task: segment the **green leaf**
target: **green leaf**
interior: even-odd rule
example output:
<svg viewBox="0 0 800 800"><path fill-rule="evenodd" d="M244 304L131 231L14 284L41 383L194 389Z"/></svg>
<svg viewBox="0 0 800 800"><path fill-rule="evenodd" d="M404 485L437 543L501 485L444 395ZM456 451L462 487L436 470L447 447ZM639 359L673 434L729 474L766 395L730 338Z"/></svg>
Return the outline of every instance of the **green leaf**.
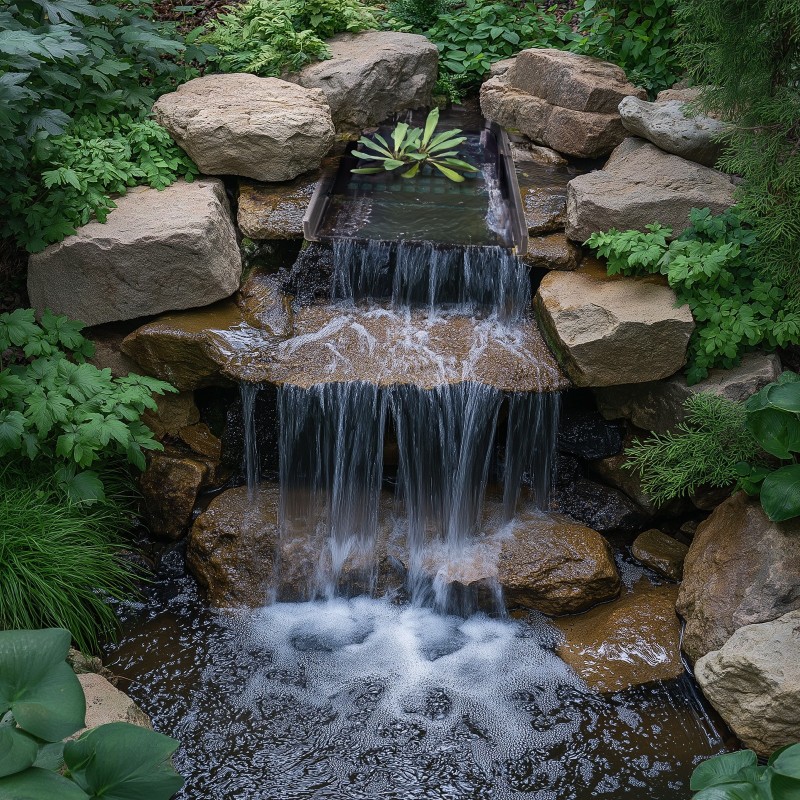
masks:
<svg viewBox="0 0 800 800"><path fill-rule="evenodd" d="M800 464L795 464L778 469L767 476L762 484L760 495L762 507L767 515L772 521L779 522L800 516Z"/></svg>
<svg viewBox="0 0 800 800"><path fill-rule="evenodd" d="M6 778L0 778L0 797L16 800L90 800L89 796L78 786L55 772L39 768L31 768L25 771Z"/></svg>
<svg viewBox="0 0 800 800"><path fill-rule="evenodd" d="M729 784L716 785L703 790L694 796L691 800L766 800L756 787L749 783L727 783Z"/></svg>
<svg viewBox="0 0 800 800"><path fill-rule="evenodd" d="M770 386L767 395L767 400L772 407L786 411L796 413L800 413L800 383L792 382L793 383L778 384Z"/></svg>
<svg viewBox="0 0 800 800"><path fill-rule="evenodd" d="M0 455L4 455L9 452L19 448L25 427L25 417L20 413L16 411L0 411Z"/></svg>
<svg viewBox="0 0 800 800"><path fill-rule="evenodd" d="M445 176L452 181L457 183L464 182L465 178L461 175L453 170L447 168L435 162L432 162L435 167Z"/></svg>
<svg viewBox="0 0 800 800"><path fill-rule="evenodd" d="M68 742L64 750L64 759L74 781L95 799L102 800L167 800L183 786L183 779L174 770L170 758L180 744L175 740L152 731L125 723L119 722L100 726L85 733L77 740Z"/></svg>
<svg viewBox="0 0 800 800"><path fill-rule="evenodd" d="M735 783L741 769L757 765L757 755L751 750L744 750L713 757L701 763L692 774L690 782L691 791L698 791L725 783Z"/></svg>
<svg viewBox="0 0 800 800"><path fill-rule="evenodd" d="M0 778L23 771L33 765L36 760L39 748L37 742L31 737L15 727L7 726L0 726Z"/></svg>
<svg viewBox="0 0 800 800"><path fill-rule="evenodd" d="M792 458L792 452L800 451L800 416L773 408L765 408L758 411L749 411L746 420L746 425L748 429L755 437L762 448L768 453L780 459L787 460Z"/></svg>
<svg viewBox="0 0 800 800"><path fill-rule="evenodd" d="M440 113L438 107L434 107L428 115L426 121L422 138L421 145L423 148L427 146L439 122Z"/></svg>
<svg viewBox="0 0 800 800"><path fill-rule="evenodd" d="M83 727L85 723L85 698L80 683L65 659L71 642L70 631L55 628L33 631L0 631L0 716L10 710L20 729L48 742L57 742Z"/></svg>
<svg viewBox="0 0 800 800"><path fill-rule="evenodd" d="M778 773L791 777L800 778L800 744L793 744L780 749L774 752L770 758L768 763Z"/></svg>

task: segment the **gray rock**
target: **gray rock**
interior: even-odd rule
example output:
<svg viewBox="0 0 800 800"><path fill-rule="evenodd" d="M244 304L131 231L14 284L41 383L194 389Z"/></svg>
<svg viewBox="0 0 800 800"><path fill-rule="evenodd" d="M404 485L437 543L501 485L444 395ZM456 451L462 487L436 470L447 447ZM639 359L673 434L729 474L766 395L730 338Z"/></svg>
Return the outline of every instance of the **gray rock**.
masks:
<svg viewBox="0 0 800 800"><path fill-rule="evenodd" d="M603 169L576 177L568 185L566 231L569 238L583 243L592 233L613 228L621 230L633 229L645 231L648 224L658 222L673 229L675 236L689 226L689 213L692 208L710 208L713 214L720 214L734 204L735 181L728 175L663 151L642 139L628 138L616 149Z"/></svg>
<svg viewBox="0 0 800 800"><path fill-rule="evenodd" d="M800 741L800 615L800 611L793 611L771 622L748 625L737 630L722 647L699 659L695 667L695 676L703 692L745 746L754 750L761 756L767 756L777 749Z"/></svg>
<svg viewBox="0 0 800 800"><path fill-rule="evenodd" d="M613 386L595 389L595 395L599 410L606 419L628 418L637 428L664 434L684 419L683 403L694 393L711 393L740 403L779 377L782 368L776 355L753 352L745 355L740 365L732 369L713 369L705 380L689 387L683 374L674 375L667 380L640 384Z"/></svg>
<svg viewBox="0 0 800 800"><path fill-rule="evenodd" d="M180 181L160 191L143 187L132 189L116 201L117 207L108 216L106 223L90 222L71 236L29 257L28 288L32 306L40 313L46 308L92 325L153 315L163 311L204 306L230 295L237 289L242 269L241 257L223 184L217 179L204 179L189 183Z"/></svg>
<svg viewBox="0 0 800 800"><path fill-rule="evenodd" d="M718 138L727 130L725 124L708 116L700 114L693 116L687 115L684 109L685 104L678 100L650 103L635 97L625 97L619 105L619 111L624 127L632 134L647 140L665 151L713 168L723 148Z"/></svg>
<svg viewBox="0 0 800 800"><path fill-rule="evenodd" d="M190 80L175 91L161 96L153 106L153 115L197 164L201 172L212 175L236 175L262 181L288 181L303 173L316 169L333 144L335 135L330 108L323 93L317 89L299 87L293 83L272 78L261 78L253 75L236 73L208 75Z"/></svg>
<svg viewBox="0 0 800 800"><path fill-rule="evenodd" d="M287 80L308 88L321 90L327 98L337 130L352 131L382 122L397 113L430 106L437 77L438 61L438 48L424 36L414 34L383 31L367 31L362 33L337 35L328 41L331 53L331 59L306 65L300 72L286 76Z"/></svg>
<svg viewBox="0 0 800 800"><path fill-rule="evenodd" d="M677 611L686 621L683 648L692 661L722 647L735 631L746 625L771 621L800 608L800 519L777 524L769 520L758 502L740 492L723 503L698 527L684 564L684 577L677 604Z"/></svg>
<svg viewBox="0 0 800 800"><path fill-rule="evenodd" d="M534 303L543 332L569 378L578 386L611 386L623 383L657 380L671 375L683 366L689 339L695 325L687 305L675 309L675 295L659 276L642 279L608 277L598 262L590 262L573 272L552 271L542 280Z"/></svg>

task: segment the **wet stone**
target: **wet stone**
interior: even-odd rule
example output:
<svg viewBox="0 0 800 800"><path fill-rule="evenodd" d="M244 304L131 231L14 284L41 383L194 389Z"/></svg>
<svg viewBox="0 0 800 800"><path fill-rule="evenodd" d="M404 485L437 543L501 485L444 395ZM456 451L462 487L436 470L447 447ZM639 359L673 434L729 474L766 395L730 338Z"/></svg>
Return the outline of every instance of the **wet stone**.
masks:
<svg viewBox="0 0 800 800"><path fill-rule="evenodd" d="M256 240L303 239L303 219L312 195L321 174L320 170L305 174L289 182L266 184L240 180L237 220L242 233L249 238Z"/></svg>
<svg viewBox="0 0 800 800"><path fill-rule="evenodd" d="M580 264L582 254L580 248L568 240L564 233L555 233L544 236L537 236L530 239L527 252L522 258L523 263L531 267L553 270L576 270Z"/></svg>
<svg viewBox="0 0 800 800"><path fill-rule="evenodd" d="M628 497L620 491L586 479L581 479L570 485L557 491L554 501L556 509L581 523L604 533L616 532L631 533L641 529L647 518L641 509Z"/></svg>
<svg viewBox="0 0 800 800"><path fill-rule="evenodd" d="M623 448L624 426L618 422L607 422L599 413L588 413L584 414L573 414L564 416L559 427L558 440L559 451L590 460L607 458L619 454Z"/></svg>
<svg viewBox="0 0 800 800"><path fill-rule="evenodd" d="M652 569L661 575L674 581L679 581L682 577L684 560L688 551L688 547L680 542L657 529L651 529L639 535L633 543L632 550L634 557L644 565Z"/></svg>

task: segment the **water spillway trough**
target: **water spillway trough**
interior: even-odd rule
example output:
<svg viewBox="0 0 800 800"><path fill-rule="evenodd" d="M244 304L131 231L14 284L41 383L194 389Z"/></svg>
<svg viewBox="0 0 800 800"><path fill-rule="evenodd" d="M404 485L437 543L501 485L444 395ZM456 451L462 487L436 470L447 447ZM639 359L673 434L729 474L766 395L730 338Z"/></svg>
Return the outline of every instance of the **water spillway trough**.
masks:
<svg viewBox="0 0 800 800"><path fill-rule="evenodd" d="M562 635L548 616L515 600L547 592L518 586L506 576L509 560L546 560L549 538L573 524L552 513L562 393L571 389L531 315L531 276L515 250L522 241L506 140L496 131L475 131L466 152L482 169L457 189L436 173L419 182L351 175L345 163L321 182L307 219L309 244L297 263L326 264L324 296L293 302L290 336L277 337L248 321L215 331L215 345L224 357L224 374L239 382L240 484L215 498L196 526L230 493L237 493L234 536L245 537L224 580L256 587L248 608L213 610L191 576L184 573L181 548L164 556L159 576L141 602L121 607L124 635L109 653L111 666L160 728L183 741L176 764L188 778L180 798L226 800L467 799L586 800L599 797L666 800L687 794L689 774L701 758L727 749L728 734L685 674L659 680L594 684L559 657ZM629 594L662 584L620 549L605 580ZM635 662L656 670L671 657L653 642L631 635L612 655L622 672ZM561 542L560 583L569 583L569 564L584 558L579 546ZM188 560L202 560L193 530ZM572 587L559 586L559 595L570 609Z"/></svg>

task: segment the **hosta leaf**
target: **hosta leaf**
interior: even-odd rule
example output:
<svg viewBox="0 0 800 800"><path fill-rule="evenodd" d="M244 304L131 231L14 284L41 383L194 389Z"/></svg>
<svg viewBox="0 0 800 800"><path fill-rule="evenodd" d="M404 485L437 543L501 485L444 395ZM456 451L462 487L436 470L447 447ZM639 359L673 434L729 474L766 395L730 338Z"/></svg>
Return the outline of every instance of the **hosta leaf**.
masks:
<svg viewBox="0 0 800 800"><path fill-rule="evenodd" d="M4 778L0 778L0 797L16 800L79 800L90 800L89 796L78 786L55 772L45 769L31 768L20 773Z"/></svg>
<svg viewBox="0 0 800 800"><path fill-rule="evenodd" d="M765 478L761 488L760 496L763 509L771 520L777 522L788 520L800 515L800 464L783 467L773 472Z"/></svg>
<svg viewBox="0 0 800 800"><path fill-rule="evenodd" d="M767 394L767 400L771 406L788 412L800 413L800 383L793 382L780 385L780 384L771 386Z"/></svg>
<svg viewBox="0 0 800 800"><path fill-rule="evenodd" d="M737 782L740 770L757 765L757 755L751 750L744 750L712 757L701 763L692 774L690 782L691 791L697 791L721 784Z"/></svg>
<svg viewBox="0 0 800 800"><path fill-rule="evenodd" d="M769 760L769 764L778 773L792 777L800 778L800 744L794 744L782 748L774 753Z"/></svg>
<svg viewBox="0 0 800 800"><path fill-rule="evenodd" d="M39 748L37 743L34 739L17 728L10 726L0 726L0 777L4 777L24 770L33 765L36 760Z"/></svg>
<svg viewBox="0 0 800 800"><path fill-rule="evenodd" d="M792 453L800 451L800 416L773 408L765 408L758 411L750 411L747 416L746 426L755 437L762 448L768 453L780 459L788 460L792 457Z"/></svg>

